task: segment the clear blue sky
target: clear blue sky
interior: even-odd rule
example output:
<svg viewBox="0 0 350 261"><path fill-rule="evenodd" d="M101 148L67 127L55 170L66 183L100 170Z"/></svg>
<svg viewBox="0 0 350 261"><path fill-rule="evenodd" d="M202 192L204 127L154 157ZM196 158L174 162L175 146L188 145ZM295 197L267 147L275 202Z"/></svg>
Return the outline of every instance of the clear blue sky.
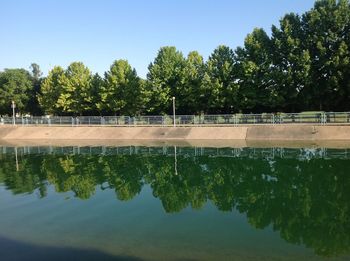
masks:
<svg viewBox="0 0 350 261"><path fill-rule="evenodd" d="M269 33L272 24L276 24L283 15L289 12L303 13L313 6L314 0L177 0L4 0L0 0L0 70L7 68L28 68L32 62L38 63L45 75L55 65L65 66L74 61L82 61L94 72L102 73L107 70L115 59L127 59L141 77L145 77L148 65L154 58L158 50L161 46L171 45L175 46L186 55L190 50L197 50L207 59L211 52L220 44L224 44L234 48L242 44L246 35L252 31L254 27L262 27Z"/></svg>

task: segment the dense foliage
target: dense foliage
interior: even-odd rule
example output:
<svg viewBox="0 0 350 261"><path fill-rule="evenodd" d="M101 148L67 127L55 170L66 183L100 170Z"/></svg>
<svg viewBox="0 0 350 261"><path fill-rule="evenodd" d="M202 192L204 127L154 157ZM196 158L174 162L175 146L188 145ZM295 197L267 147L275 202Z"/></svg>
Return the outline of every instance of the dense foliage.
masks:
<svg viewBox="0 0 350 261"><path fill-rule="evenodd" d="M139 78L135 70L126 60L117 60L111 66L109 71L102 77L97 74L93 75L88 68L79 62L74 62L65 69L55 66L43 80L39 68L36 64L31 66L32 74L23 69L6 69L0 73L0 114L9 114L11 99L16 102L20 113L42 114L42 111L49 114L84 115L100 114L113 115L170 114L172 107L172 96L176 97L176 108L179 114L253 112L296 112L309 110L350 111L350 0L318 0L311 10L301 15L290 13L281 18L279 25L273 25L271 36L261 28L257 28L245 38L244 45L233 50L227 46L217 46L206 62L196 50L185 56L173 46L161 47L153 62L148 67L149 71L145 80Z"/></svg>

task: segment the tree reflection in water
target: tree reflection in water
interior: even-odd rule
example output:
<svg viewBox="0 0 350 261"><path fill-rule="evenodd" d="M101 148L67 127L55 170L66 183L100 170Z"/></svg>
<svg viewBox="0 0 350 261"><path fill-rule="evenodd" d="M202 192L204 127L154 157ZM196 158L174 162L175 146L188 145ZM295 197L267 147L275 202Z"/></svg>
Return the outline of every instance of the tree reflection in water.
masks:
<svg viewBox="0 0 350 261"><path fill-rule="evenodd" d="M285 157L285 151L266 154L266 149L249 149L241 150L227 149L223 150L207 149L208 154L198 153L197 149L181 148L185 153L175 153L171 148L155 149L158 153L151 153L149 148L133 148L137 153L119 153L119 149L115 148L106 153L89 153L51 153L47 154L27 153L6 153L0 154L0 183L15 194L39 192L40 197L47 196L47 187L53 185L57 192L73 192L75 196L81 199L89 199L95 192L97 187L114 190L118 200L130 200L140 193L144 184L148 184L152 189L154 197L158 197L167 213L178 212L189 206L195 209L201 209L209 200L221 211L231 211L236 208L240 213L245 213L251 226L261 229L271 225L275 231L279 231L282 238L293 244L304 244L308 247L314 249L315 253L322 256L337 256L350 252L350 160L346 151L334 151L326 156L323 150L288 150L290 157Z"/></svg>

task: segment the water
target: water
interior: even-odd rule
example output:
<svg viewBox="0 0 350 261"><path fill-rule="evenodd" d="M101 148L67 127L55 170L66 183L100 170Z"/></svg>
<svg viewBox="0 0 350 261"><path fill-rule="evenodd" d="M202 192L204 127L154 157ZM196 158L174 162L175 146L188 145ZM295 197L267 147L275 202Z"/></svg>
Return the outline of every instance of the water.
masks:
<svg viewBox="0 0 350 261"><path fill-rule="evenodd" d="M0 147L0 244L1 260L183 260L350 260L350 150L342 149L229 148L169 147L129 147Z"/></svg>

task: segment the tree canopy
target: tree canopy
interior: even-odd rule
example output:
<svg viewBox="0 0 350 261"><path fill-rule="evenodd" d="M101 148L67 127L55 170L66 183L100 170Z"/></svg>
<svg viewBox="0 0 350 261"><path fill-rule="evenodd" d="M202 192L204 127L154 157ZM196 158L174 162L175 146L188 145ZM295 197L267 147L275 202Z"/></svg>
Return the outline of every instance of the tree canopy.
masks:
<svg viewBox="0 0 350 261"><path fill-rule="evenodd" d="M116 115L134 115L141 112L140 111L143 95L141 80L137 75L136 70L125 60L116 60L111 66L109 71L105 73L104 83L101 88L100 93L101 98L98 104L99 108L105 112L109 114Z"/></svg>
<svg viewBox="0 0 350 261"><path fill-rule="evenodd" d="M23 113L27 111L26 110L29 101L31 90L32 92L33 86L31 76L27 70L21 69L6 69L2 72L0 72L0 114L8 114L12 113L11 102L14 101L16 105L16 110Z"/></svg>

